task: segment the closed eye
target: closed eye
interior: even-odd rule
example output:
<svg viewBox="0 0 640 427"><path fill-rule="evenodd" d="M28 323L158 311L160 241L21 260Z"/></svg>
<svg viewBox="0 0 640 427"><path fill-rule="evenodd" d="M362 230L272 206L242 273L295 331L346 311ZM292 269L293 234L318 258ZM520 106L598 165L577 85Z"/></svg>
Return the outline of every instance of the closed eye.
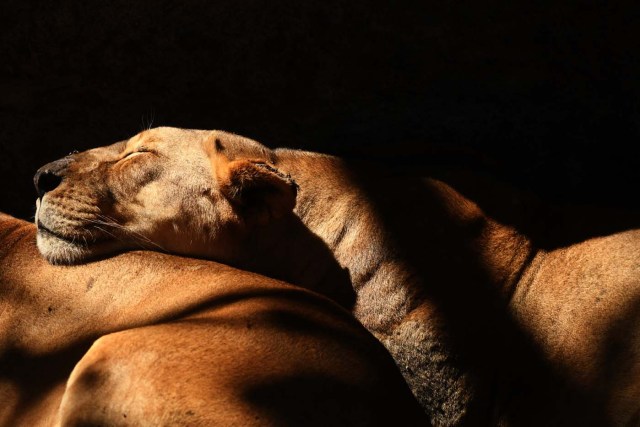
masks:
<svg viewBox="0 0 640 427"><path fill-rule="evenodd" d="M130 158L146 153L150 153L147 151L134 151L136 152L132 152L125 156L124 158Z"/></svg>
<svg viewBox="0 0 640 427"><path fill-rule="evenodd" d="M133 151L123 157L122 160L129 159L130 159L138 155L150 153L153 154L154 152L150 150L144 149L138 149L137 151Z"/></svg>

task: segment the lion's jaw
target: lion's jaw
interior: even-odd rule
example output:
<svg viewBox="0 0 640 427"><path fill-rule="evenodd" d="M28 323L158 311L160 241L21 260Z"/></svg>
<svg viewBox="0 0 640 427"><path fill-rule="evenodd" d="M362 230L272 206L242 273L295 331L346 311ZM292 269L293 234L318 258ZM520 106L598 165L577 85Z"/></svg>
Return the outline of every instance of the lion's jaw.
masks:
<svg viewBox="0 0 640 427"><path fill-rule="evenodd" d="M77 212L69 212L57 206L45 196L37 201L36 223L38 228L36 241L39 251L51 264L74 264L132 249L149 249L163 252L224 260L228 258L228 253L232 247L231 243L224 246L226 252L220 253L216 250L225 239L225 230L229 228L228 224L224 229L216 228L220 221L218 215L203 202L200 216L196 218L191 215L181 215L179 207L166 205L153 207L149 204L143 205L134 210L119 214L105 214L97 210L93 213L86 213L80 216Z"/></svg>

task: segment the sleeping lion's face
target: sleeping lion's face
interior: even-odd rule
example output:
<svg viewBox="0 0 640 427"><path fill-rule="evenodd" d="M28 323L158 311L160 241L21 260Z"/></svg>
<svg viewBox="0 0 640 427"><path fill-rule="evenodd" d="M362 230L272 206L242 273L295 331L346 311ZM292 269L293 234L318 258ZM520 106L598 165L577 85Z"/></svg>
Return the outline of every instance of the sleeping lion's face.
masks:
<svg viewBox="0 0 640 427"><path fill-rule="evenodd" d="M217 131L184 130L173 128L156 128L141 133L125 141L75 154L48 164L39 169L34 179L39 195L35 220L38 228L37 244L40 251L51 263L76 263L128 249L143 248L226 261L233 260L242 241L252 228L291 211L295 202L295 183L268 164L268 151L256 142L234 135Z"/></svg>

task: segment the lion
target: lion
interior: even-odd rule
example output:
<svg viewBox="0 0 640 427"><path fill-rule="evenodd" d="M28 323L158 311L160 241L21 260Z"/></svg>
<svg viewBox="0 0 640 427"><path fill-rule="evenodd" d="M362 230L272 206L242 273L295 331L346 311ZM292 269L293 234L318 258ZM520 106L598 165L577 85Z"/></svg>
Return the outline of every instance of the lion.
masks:
<svg viewBox="0 0 640 427"><path fill-rule="evenodd" d="M571 237L562 242L558 215L492 182L464 174L442 179L405 176L379 166L362 168L330 155L286 149L270 149L251 139L220 131L155 128L115 144L68 156L41 168L34 178L40 195L36 216L39 251L52 263L77 263L138 247L218 261L287 281L324 294L350 309L358 320L386 346L430 419L435 425L528 425L634 423L639 418L640 372L638 312L640 297L640 232L634 229L603 236ZM566 230L580 221L582 213L568 217Z"/></svg>
<svg viewBox="0 0 640 427"><path fill-rule="evenodd" d="M0 213L0 404L0 426L102 425L210 425L235 426L331 425L348 426L428 425L428 421L386 350L346 311L328 299L298 287L212 262L138 251L75 267L52 266L40 257L34 244L36 230L33 225Z"/></svg>

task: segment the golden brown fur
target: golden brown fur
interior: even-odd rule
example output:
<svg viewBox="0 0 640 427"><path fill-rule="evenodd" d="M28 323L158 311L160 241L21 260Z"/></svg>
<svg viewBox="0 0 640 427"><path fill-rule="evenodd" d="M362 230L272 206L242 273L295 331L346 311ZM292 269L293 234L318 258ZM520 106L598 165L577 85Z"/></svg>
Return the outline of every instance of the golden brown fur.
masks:
<svg viewBox="0 0 640 427"><path fill-rule="evenodd" d="M211 262L153 253L134 252L78 267L52 266L38 256L34 243L35 227L0 213L0 403L0 426L100 425L223 425L228 426L339 425L350 426L423 425L427 422L386 351L349 314L325 298L281 282Z"/></svg>
<svg viewBox="0 0 640 427"><path fill-rule="evenodd" d="M599 238L585 236L554 245L548 243L581 220L583 212L576 212L563 226L556 217L511 192L469 176L449 180L404 178L381 169L361 170L331 156L288 150L270 150L253 141L227 133L160 128L146 131L125 142L72 156L59 174L63 182L45 193L37 219L67 239L87 238L88 244L71 244L41 230L39 247L48 260L74 262L152 242L166 251L224 261L323 292L351 309L359 320L385 344L434 424L514 425L617 424L637 423L640 416L637 373L640 365L637 318L640 301L640 231L629 230ZM103 215L113 222L104 232L91 226ZM134 155L142 147L153 152ZM41 171L54 170L57 164L45 166Z"/></svg>

